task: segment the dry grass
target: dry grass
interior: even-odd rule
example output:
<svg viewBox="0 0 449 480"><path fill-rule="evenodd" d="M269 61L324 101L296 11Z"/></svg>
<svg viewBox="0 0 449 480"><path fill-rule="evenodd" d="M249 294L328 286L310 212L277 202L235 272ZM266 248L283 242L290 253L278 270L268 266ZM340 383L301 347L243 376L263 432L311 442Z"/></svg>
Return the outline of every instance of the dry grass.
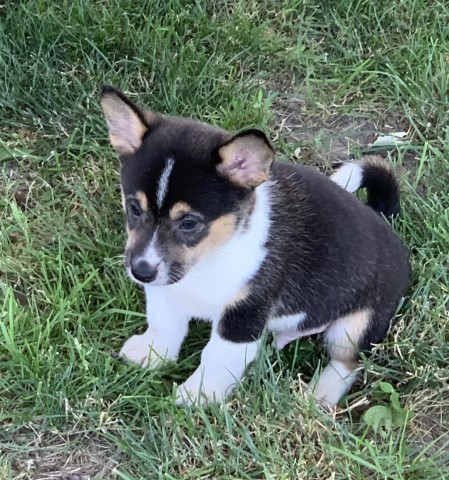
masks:
<svg viewBox="0 0 449 480"><path fill-rule="evenodd" d="M31 480L82 480L90 478L106 478L111 476L116 468L120 463L120 454L111 450L111 445L106 442L92 432L73 429L67 432L48 431L44 433L39 433L40 425L35 428L27 427L1 440L3 453L8 459L8 468L17 475L13 478ZM7 467L3 466L4 471L7 472Z"/></svg>

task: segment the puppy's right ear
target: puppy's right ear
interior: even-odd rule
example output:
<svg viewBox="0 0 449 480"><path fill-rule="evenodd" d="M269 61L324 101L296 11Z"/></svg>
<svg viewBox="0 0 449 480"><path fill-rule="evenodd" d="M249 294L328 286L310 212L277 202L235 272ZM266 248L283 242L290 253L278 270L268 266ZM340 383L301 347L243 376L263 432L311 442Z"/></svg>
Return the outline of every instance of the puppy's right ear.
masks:
<svg viewBox="0 0 449 480"><path fill-rule="evenodd" d="M112 146L119 155L128 155L133 153L141 146L144 135L150 127L149 122L154 114L145 112L138 107L121 92L113 87L107 86L103 86L101 94L101 104L109 131L109 137Z"/></svg>

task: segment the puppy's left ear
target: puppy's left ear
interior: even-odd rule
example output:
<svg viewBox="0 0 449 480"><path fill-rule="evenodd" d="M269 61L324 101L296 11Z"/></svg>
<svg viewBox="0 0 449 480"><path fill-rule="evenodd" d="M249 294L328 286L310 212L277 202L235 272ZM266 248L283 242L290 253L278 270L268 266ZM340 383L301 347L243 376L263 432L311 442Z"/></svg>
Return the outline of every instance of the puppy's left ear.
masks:
<svg viewBox="0 0 449 480"><path fill-rule="evenodd" d="M275 156L274 151L269 141L263 132L255 129L251 129L239 133L229 140L218 149L219 160L216 168L219 173L236 185L247 188L254 188L258 186L268 179L270 168Z"/></svg>

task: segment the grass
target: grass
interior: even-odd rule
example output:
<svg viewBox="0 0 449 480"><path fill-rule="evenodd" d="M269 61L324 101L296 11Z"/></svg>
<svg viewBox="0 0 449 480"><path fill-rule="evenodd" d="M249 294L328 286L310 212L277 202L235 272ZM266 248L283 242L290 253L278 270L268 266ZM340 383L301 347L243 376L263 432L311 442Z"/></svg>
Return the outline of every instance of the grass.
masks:
<svg viewBox="0 0 449 480"><path fill-rule="evenodd" d="M442 1L413 0L320 2L314 0L182 2L175 0L160 2L121 0L54 2L44 0L7 3L0 8L0 100L2 116L0 127L0 303L0 479L175 479L237 478L242 479L449 479L449 289L448 85L449 79L449 7ZM277 355L267 347L229 404L194 410L178 410L172 399L173 383L184 379L197 363L207 336L207 326L195 324L184 348L181 363L153 372L125 366L109 355L145 324L142 293L128 281L122 268L123 222L118 191L117 162L109 146L98 103L98 90L103 83L115 84L154 109L173 114L189 115L233 129L256 125L270 132L280 157L295 158L327 170L350 152L357 153L375 132L409 131L409 142L388 153L402 173L403 215L395 227L411 250L414 281L387 341L378 347L355 388L334 416L303 400L301 387L319 368L322 349L306 338ZM380 421L396 412L392 398L381 388L387 382L398 395L402 419L380 428L363 416L370 407L385 407Z"/></svg>

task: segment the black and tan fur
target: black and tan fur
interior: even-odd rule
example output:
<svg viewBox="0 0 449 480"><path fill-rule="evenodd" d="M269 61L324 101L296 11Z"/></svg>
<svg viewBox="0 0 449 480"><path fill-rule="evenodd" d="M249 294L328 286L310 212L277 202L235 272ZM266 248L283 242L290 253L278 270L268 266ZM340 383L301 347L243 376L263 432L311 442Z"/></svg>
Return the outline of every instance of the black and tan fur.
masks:
<svg viewBox="0 0 449 480"><path fill-rule="evenodd" d="M358 167L363 173L360 186L367 188L369 206L365 205L339 185L309 167L274 160L274 151L263 133L257 130L249 130L236 134L188 119L164 116L151 112L144 112L118 91L107 86L102 92L102 104L109 128L111 142L121 158L121 182L124 206L127 213L128 242L126 249L126 263L131 276L145 285L148 300L173 293L173 302L177 297L177 285L187 284L191 290L185 313L196 317L195 301L202 305L205 296L223 298L211 289L224 287L219 278L209 291L194 291L192 276L199 271L207 271L207 259L219 255L236 239L255 228L253 220L259 214L261 198L267 202L266 236L261 245L254 245L262 254L260 263L252 270L235 278L235 289L230 288L217 318L212 310L210 314L213 330L210 349L203 352L202 371L219 375L220 367L227 368L226 359L218 361L212 352L247 346L252 351L266 328L281 336L285 333L293 339L309 333L322 332L331 358L330 367L325 371L326 381L338 383L343 370L351 377L336 397L327 392L324 380L316 386L318 399L332 406L351 385L361 352L367 352L385 337L391 320L408 284L409 269L406 249L380 214L393 215L399 212L399 190L395 178L384 164L368 162ZM155 312L148 315L149 330L158 332L144 338L154 350L167 349L167 358L176 359L179 349L160 340L167 333L162 323L152 324ZM208 400L227 397L230 385L217 387L211 377L210 386L203 386ZM184 401L200 387L189 378L180 399ZM133 358L133 348L140 351L141 343L122 353ZM155 265L150 265L150 248L155 248ZM161 262L167 274L159 285ZM147 363L149 352L142 361L136 354L137 363ZM233 262L230 253L222 262Z"/></svg>

